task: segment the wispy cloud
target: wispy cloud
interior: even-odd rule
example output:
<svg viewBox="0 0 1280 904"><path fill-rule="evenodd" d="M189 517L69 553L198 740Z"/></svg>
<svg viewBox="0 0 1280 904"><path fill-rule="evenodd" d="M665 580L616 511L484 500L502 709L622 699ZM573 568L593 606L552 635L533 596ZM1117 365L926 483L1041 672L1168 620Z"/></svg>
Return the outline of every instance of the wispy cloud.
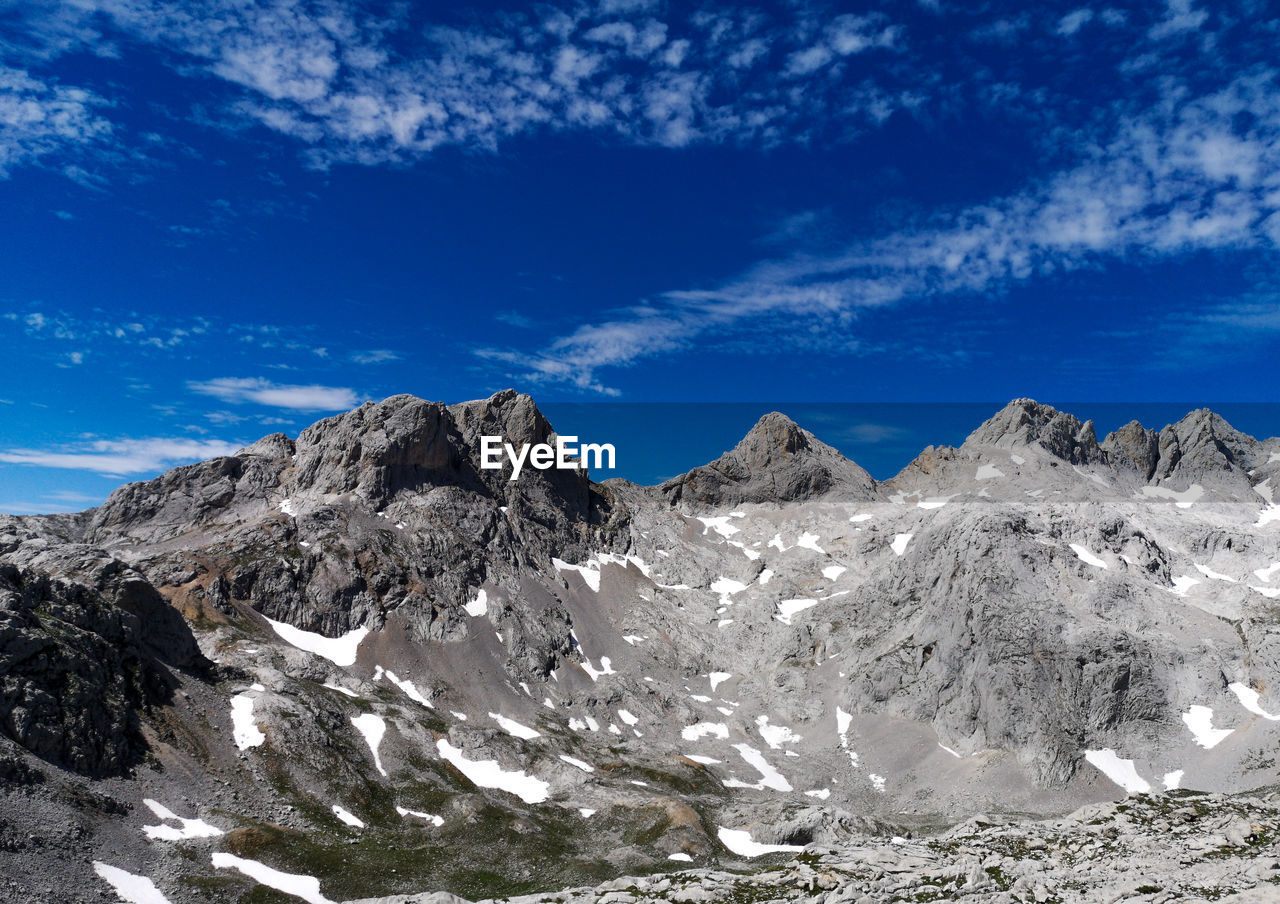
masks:
<svg viewBox="0 0 1280 904"><path fill-rule="evenodd" d="M355 352L350 355L351 362L362 365L384 363L400 360L401 356L399 353L385 349L375 349Z"/></svg>
<svg viewBox="0 0 1280 904"><path fill-rule="evenodd" d="M494 319L509 326L521 329L528 329L534 327L534 322L531 318L520 312L512 310L504 310L498 312L494 315Z"/></svg>
<svg viewBox="0 0 1280 904"><path fill-rule="evenodd" d="M206 381L193 381L186 384L192 392L213 397L230 404L251 403L271 407L308 411L332 411L349 409L360 403L361 397L354 389L317 385L297 385L279 384L260 378L218 378Z"/></svg>
<svg viewBox="0 0 1280 904"><path fill-rule="evenodd" d="M194 440L183 438L140 438L135 439L98 440L78 445L54 449L13 448L0 451L0 462L51 468L91 471L108 476L118 476L157 472L179 464L232 454L239 449L240 445L217 440Z"/></svg>
<svg viewBox="0 0 1280 904"><path fill-rule="evenodd" d="M16 166L41 162L68 148L108 147L114 128L105 114L109 105L103 98L85 89L40 79L21 69L0 65L0 177L7 177Z"/></svg>
<svg viewBox="0 0 1280 904"><path fill-rule="evenodd" d="M511 365L522 378L570 384L587 391L610 392L600 372L668 353L772 317L797 322L822 319L847 334L863 311L926 298L964 298L1005 291L1022 282L1121 260L1141 263L1206 251L1219 252L1280 247L1280 72L1257 66L1212 90L1197 92L1186 82L1167 78L1150 105L1141 110L1117 103L1110 121L1076 137L1081 149L1079 163L1028 184L1023 190L849 243L830 254L801 254L764 260L716 288L670 291L595 323L583 325L532 354L489 348L479 350L481 357Z"/></svg>
<svg viewBox="0 0 1280 904"><path fill-rule="evenodd" d="M197 10L179 3L91 1L28 11L21 23L24 53L42 61L103 46L158 46L178 74L212 76L228 89L216 115L235 131L247 120L309 146L311 160L321 166L336 160L375 163L413 159L447 145L494 149L514 136L538 131L591 131L642 144L678 147L696 143L744 142L769 144L810 137L817 117L830 116L856 127L876 122L896 94L890 79L877 93L876 111L850 86L874 76L885 55L900 52L906 31L882 14L838 16L821 29L806 9L764 11L727 6L683 13L658 5L572 2L474 17L467 26L426 23L408 4L378 18L355 6L334 2L244 4L227 0L209 0ZM872 60L846 73L854 59Z"/></svg>

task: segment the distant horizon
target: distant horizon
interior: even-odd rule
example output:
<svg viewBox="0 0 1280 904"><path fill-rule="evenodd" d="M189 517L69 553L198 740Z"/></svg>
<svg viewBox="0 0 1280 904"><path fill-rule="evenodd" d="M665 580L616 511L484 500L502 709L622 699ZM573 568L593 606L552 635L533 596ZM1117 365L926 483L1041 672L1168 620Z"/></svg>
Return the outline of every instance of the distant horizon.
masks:
<svg viewBox="0 0 1280 904"><path fill-rule="evenodd" d="M777 410L866 470L879 483L900 473L925 447L960 446L966 437L1011 402L928 403L738 402L729 403L657 402L538 402L534 402L560 435L578 435L583 442L612 442L618 450L617 468L591 471L592 481L620 478L649 487L711 462L734 447L764 414ZM1224 418L1232 427L1261 441L1280 436L1280 403L1064 402L1034 400L1085 421L1093 420L1099 441L1134 419L1156 432L1199 409L1208 408ZM119 486L152 479L170 468L126 479L93 472L78 466L67 469L67 481L94 488L100 497L91 500L86 489L83 505L53 503L49 512L15 511L0 504L0 513L17 515L74 513L94 507ZM245 440L241 447L250 445L273 431ZM301 430L284 434L295 441Z"/></svg>

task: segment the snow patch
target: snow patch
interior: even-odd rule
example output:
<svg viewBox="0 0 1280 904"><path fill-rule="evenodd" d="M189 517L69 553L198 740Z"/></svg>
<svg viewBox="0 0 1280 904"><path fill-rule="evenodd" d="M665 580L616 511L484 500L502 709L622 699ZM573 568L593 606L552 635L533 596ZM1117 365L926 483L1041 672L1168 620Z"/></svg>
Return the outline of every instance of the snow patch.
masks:
<svg viewBox="0 0 1280 904"><path fill-rule="evenodd" d="M822 568L822 574L827 580L834 581L840 577L847 570L847 566L833 565Z"/></svg>
<svg viewBox="0 0 1280 904"><path fill-rule="evenodd" d="M720 684L732 677L732 674L727 672L713 671L708 676L711 690L714 692Z"/></svg>
<svg viewBox="0 0 1280 904"><path fill-rule="evenodd" d="M673 861L688 862L692 862L693 858L689 854L681 852L669 854L668 859Z"/></svg>
<svg viewBox="0 0 1280 904"><path fill-rule="evenodd" d="M340 821L349 826L360 829L366 828L364 822L354 815L340 806L336 804L332 806L332 810L335 815Z"/></svg>
<svg viewBox="0 0 1280 904"><path fill-rule="evenodd" d="M746 589L748 585L720 575L710 586L710 590L720 596L720 605L725 606L732 605L731 596Z"/></svg>
<svg viewBox="0 0 1280 904"><path fill-rule="evenodd" d="M1212 728L1213 712L1212 708L1206 706L1194 705L1186 713L1182 714L1181 718L1193 735L1196 743L1206 749L1212 749L1228 736L1233 733L1234 729L1216 729Z"/></svg>
<svg viewBox="0 0 1280 904"><path fill-rule="evenodd" d="M153 799L144 799L144 804L162 821L172 821L180 823L180 828L165 825L143 826L143 833L151 840L176 841L198 838L216 837L225 833L221 830L199 819L188 819L180 817Z"/></svg>
<svg viewBox="0 0 1280 904"><path fill-rule="evenodd" d="M1269 582L1278 573L1280 573L1280 563L1276 563L1269 566L1255 570L1254 574L1262 581Z"/></svg>
<svg viewBox="0 0 1280 904"><path fill-rule="evenodd" d="M511 719L496 713L491 712L487 714L506 732L510 735L525 740L529 740L542 736L539 732Z"/></svg>
<svg viewBox="0 0 1280 904"><path fill-rule="evenodd" d="M280 501L279 507L281 512L291 517L296 517L297 513L295 508L291 499L287 498Z"/></svg>
<svg viewBox="0 0 1280 904"><path fill-rule="evenodd" d="M285 623L265 619L278 636L293 646L323 657L340 666L350 666L356 661L358 646L369 633L367 628L361 627L336 638L330 638L320 634L302 630Z"/></svg>
<svg viewBox="0 0 1280 904"><path fill-rule="evenodd" d="M744 542L729 540L725 541L730 545L740 549L749 561L754 561L760 558L761 554L757 551L747 547Z"/></svg>
<svg viewBox="0 0 1280 904"><path fill-rule="evenodd" d="M574 571L579 573L589 588L595 592L599 592L601 575L598 563L591 561L586 565L581 566L568 563L558 558L553 558L552 562L557 571Z"/></svg>
<svg viewBox="0 0 1280 904"><path fill-rule="evenodd" d="M469 760L446 739L440 738L436 744L441 757L455 766L474 784L480 787L506 791L520 797L525 803L541 803L549 797L549 783L523 772L503 770L496 760Z"/></svg>
<svg viewBox="0 0 1280 904"><path fill-rule="evenodd" d="M805 532L800 535L795 548L805 548L825 555L827 553L817 544L821 536Z"/></svg>
<svg viewBox="0 0 1280 904"><path fill-rule="evenodd" d="M171 904L159 890L149 878L131 873L100 861L93 861L94 872L112 887L120 898L128 904Z"/></svg>
<svg viewBox="0 0 1280 904"><path fill-rule="evenodd" d="M595 772L594 767L581 760L571 756L560 754L559 759L585 772L590 773Z"/></svg>
<svg viewBox="0 0 1280 904"><path fill-rule="evenodd" d="M732 745L739 753L745 761L759 772L762 780L754 784L750 784L731 779L724 781L725 787L745 787L760 790L767 788L786 793L792 792L793 788L784 776L780 773L767 761L759 750L744 743Z"/></svg>
<svg viewBox="0 0 1280 904"><path fill-rule="evenodd" d="M239 750L243 750L262 745L267 737L258 727L253 717L254 699L246 692L232 697L230 702L233 727L233 738ZM251 689L260 692L264 690L263 685L254 685Z"/></svg>
<svg viewBox="0 0 1280 904"><path fill-rule="evenodd" d="M1237 583L1236 579L1221 573L1215 571L1205 566L1195 563L1194 567L1203 575L1208 578L1225 582L1233 583Z"/></svg>
<svg viewBox="0 0 1280 904"><path fill-rule="evenodd" d="M1173 577L1172 585L1173 583L1172 592L1177 595L1185 596L1191 587L1198 585L1201 581L1188 575Z"/></svg>
<svg viewBox="0 0 1280 904"><path fill-rule="evenodd" d="M465 611L469 616L476 617L486 616L488 608L487 591L480 588L475 598L464 606Z"/></svg>
<svg viewBox="0 0 1280 904"><path fill-rule="evenodd" d="M975 479L980 481L1001 478L1006 474L994 465L990 464L984 464L979 466L975 474Z"/></svg>
<svg viewBox="0 0 1280 904"><path fill-rule="evenodd" d="M374 714L363 714L351 719L353 726L361 733L371 750L375 765L379 773L384 777L388 775L382 764L379 753L379 747L385 733L386 728L385 721L380 717Z"/></svg>
<svg viewBox="0 0 1280 904"><path fill-rule="evenodd" d="M1086 548L1078 544L1070 544L1070 547L1078 558L1082 561L1091 566L1106 569L1108 568L1107 563Z"/></svg>
<svg viewBox="0 0 1280 904"><path fill-rule="evenodd" d="M212 854L212 866L220 869L233 868L263 885L299 898L311 904L334 904L320 892L320 883L318 879L310 876L284 873L256 861L240 858L228 853L221 852Z"/></svg>
<svg viewBox="0 0 1280 904"><path fill-rule="evenodd" d="M848 520L853 523L858 523L867 521L875 517L869 513L859 513L850 517Z"/></svg>
<svg viewBox="0 0 1280 904"><path fill-rule="evenodd" d="M753 858L771 853L784 852L799 852L804 850L803 846L787 845L765 844L754 842L747 830L733 830L721 827L717 834L720 841L728 850L739 856Z"/></svg>
<svg viewBox="0 0 1280 904"><path fill-rule="evenodd" d="M594 683L598 681L599 677L616 673L612 667L610 657L601 657L600 661L601 665L599 670L596 670L585 656L582 666Z"/></svg>
<svg viewBox="0 0 1280 904"><path fill-rule="evenodd" d="M698 517L697 520L703 523L704 527L703 531L703 535L707 535L708 531L713 531L726 539L740 532L740 529L730 524L730 519L735 516L733 514L726 516L719 516L706 518Z"/></svg>
<svg viewBox="0 0 1280 904"><path fill-rule="evenodd" d="M837 731L840 747L846 751L851 763L856 769L859 765L859 755L850 748L849 733L852 721L852 716L838 707L836 709Z"/></svg>
<svg viewBox="0 0 1280 904"><path fill-rule="evenodd" d="M681 737L688 742L696 741L705 736L713 736L722 740L727 740L729 734L727 726L723 723L701 722L681 729Z"/></svg>
<svg viewBox="0 0 1280 904"><path fill-rule="evenodd" d="M322 687L338 692L349 697L358 699L359 695L355 692L349 689L330 682L325 682Z"/></svg>
<svg viewBox="0 0 1280 904"><path fill-rule="evenodd" d="M793 616L802 611L816 605L818 601L814 599L791 599L777 602L778 611L775 618L784 624L791 625Z"/></svg>
<svg viewBox="0 0 1280 904"><path fill-rule="evenodd" d="M901 533L895 535L890 547L896 556L902 556L905 552L908 544L913 537L913 533Z"/></svg>
<svg viewBox="0 0 1280 904"><path fill-rule="evenodd" d="M436 827L443 826L444 820L442 816L430 814L425 812L407 809L397 805L396 810L401 817L412 816L432 823Z"/></svg>
<svg viewBox="0 0 1280 904"><path fill-rule="evenodd" d="M393 671L382 671L381 667L376 667L374 681L384 676L411 699L428 708L434 709L433 704L418 691L412 681L400 679Z"/></svg>
<svg viewBox="0 0 1280 904"><path fill-rule="evenodd" d="M1111 781L1125 790L1129 794L1150 792L1151 788L1150 784L1138 774L1133 759L1121 759L1113 749L1104 748L1099 750L1085 750L1085 759Z"/></svg>
<svg viewBox="0 0 1280 904"><path fill-rule="evenodd" d="M771 749L780 749L783 744L792 744L802 740L802 736L795 734L789 727L778 725L770 725L768 716L762 715L756 719L758 732Z"/></svg>
<svg viewBox="0 0 1280 904"><path fill-rule="evenodd" d="M1184 775L1184 770L1179 769L1166 773L1163 777L1162 781L1166 791L1176 790L1180 787L1182 779Z"/></svg>
<svg viewBox="0 0 1280 904"><path fill-rule="evenodd" d="M1260 706L1260 694L1255 690L1240 682L1233 682L1228 687L1235 695L1243 708L1252 713L1271 721L1280 721L1280 715L1271 714Z"/></svg>

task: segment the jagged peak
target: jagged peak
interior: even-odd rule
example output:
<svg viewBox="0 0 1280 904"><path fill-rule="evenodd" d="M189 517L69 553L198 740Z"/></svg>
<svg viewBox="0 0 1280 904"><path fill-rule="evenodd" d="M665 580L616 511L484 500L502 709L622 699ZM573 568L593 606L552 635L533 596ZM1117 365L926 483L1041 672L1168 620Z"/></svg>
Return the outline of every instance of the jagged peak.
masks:
<svg viewBox="0 0 1280 904"><path fill-rule="evenodd" d="M777 455L792 455L819 446L826 446L782 412L773 411L763 415L733 449L732 453L747 461L758 461L765 465Z"/></svg>
<svg viewBox="0 0 1280 904"><path fill-rule="evenodd" d="M1029 398L1014 399L969 435L962 448L985 445L1006 448L1037 445L1059 458L1077 464L1097 462L1103 459L1092 420L1081 421L1075 416Z"/></svg>
<svg viewBox="0 0 1280 904"><path fill-rule="evenodd" d="M869 498L875 494L875 482L866 471L782 413L774 411L763 415L736 445L718 459L662 484L661 489L670 502L690 502L713 505L746 502L787 502L841 490L859 498Z"/></svg>

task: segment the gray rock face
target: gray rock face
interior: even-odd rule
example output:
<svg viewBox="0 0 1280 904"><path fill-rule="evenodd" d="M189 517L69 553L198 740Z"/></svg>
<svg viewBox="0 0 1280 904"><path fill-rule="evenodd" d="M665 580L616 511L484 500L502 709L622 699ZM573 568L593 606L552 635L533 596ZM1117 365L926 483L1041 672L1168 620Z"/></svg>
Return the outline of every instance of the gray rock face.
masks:
<svg viewBox="0 0 1280 904"><path fill-rule="evenodd" d="M1175 424L1166 427L1158 434L1159 457L1152 475L1153 479L1166 481L1180 478L1190 481L1214 481L1228 475L1241 475L1255 464L1260 445L1258 441L1235 430L1222 418L1208 409L1201 409L1191 413Z"/></svg>
<svg viewBox="0 0 1280 904"><path fill-rule="evenodd" d="M122 774L138 763L146 748L140 732L139 709L169 702L177 682L165 666L200 670L206 665L188 626L139 572L87 546L48 547L39 539L25 536L11 523L0 524L0 701L0 727L12 740L43 759L82 774L94 776Z"/></svg>
<svg viewBox="0 0 1280 904"><path fill-rule="evenodd" d="M1016 399L976 430L966 439L965 446L982 445L1006 448L1036 444L1062 460L1079 465L1098 463L1103 459L1091 420L1083 423L1073 416L1029 399Z"/></svg>
<svg viewBox="0 0 1280 904"><path fill-rule="evenodd" d="M1108 462L1115 468L1136 471L1142 481L1149 481L1155 474L1160 458L1160 437L1156 431L1144 428L1138 421L1134 420L1107 436L1101 445Z"/></svg>
<svg viewBox="0 0 1280 904"><path fill-rule="evenodd" d="M1280 441L1257 442L1203 411L1157 433L1131 423L1099 444L1090 423L1028 400L1014 401L955 448L931 447L883 484L783 416L766 415L730 453L659 487L592 483L583 471L526 471L518 481L478 465L479 436L497 434L514 443L550 441L554 430L527 397L506 392L452 407L400 395L318 423L293 440L273 435L233 455L119 489L101 508L81 516L9 520L4 611L19 644L38 644L54 674L92 674L127 746L82 761L136 762L145 737L152 755L120 793L137 808L144 795L226 831L170 847L143 842L141 817L89 819L103 834L82 847L117 865L155 877L175 904L210 882L234 901L255 886L210 859L227 851L289 873L315 875L330 900L446 890L474 900L595 882L630 871L669 871L673 854L711 878L704 887L667 886L680 900L757 899L774 889L720 884L721 867L748 862L724 838L845 850L830 866L869 858L879 872L823 887L837 901L919 896L942 880L997 900L1063 897L1069 885L1042 888L1003 860L1016 837L1077 846L1079 827L1052 837L1001 818L937 849L867 839L949 826L982 810L1054 815L1131 791L1184 787L1241 794L1279 780L1280 541ZM8 734L57 763L81 754L45 748L70 732L114 739L113 731L51 711ZM19 668L15 712L34 713L61 692ZM141 675L148 661L167 663L180 691L151 705ZM92 616L88 631L65 632L41 612L75 603ZM222 666L216 686L194 679L189 636ZM47 781L8 789L25 807L64 777L50 768Z"/></svg>
<svg viewBox="0 0 1280 904"><path fill-rule="evenodd" d="M715 461L666 482L659 488L669 503L705 507L731 507L746 503L780 503L804 500L835 492L843 498L866 499L875 497L874 481L865 471L784 415L773 412L763 416L738 445Z"/></svg>

